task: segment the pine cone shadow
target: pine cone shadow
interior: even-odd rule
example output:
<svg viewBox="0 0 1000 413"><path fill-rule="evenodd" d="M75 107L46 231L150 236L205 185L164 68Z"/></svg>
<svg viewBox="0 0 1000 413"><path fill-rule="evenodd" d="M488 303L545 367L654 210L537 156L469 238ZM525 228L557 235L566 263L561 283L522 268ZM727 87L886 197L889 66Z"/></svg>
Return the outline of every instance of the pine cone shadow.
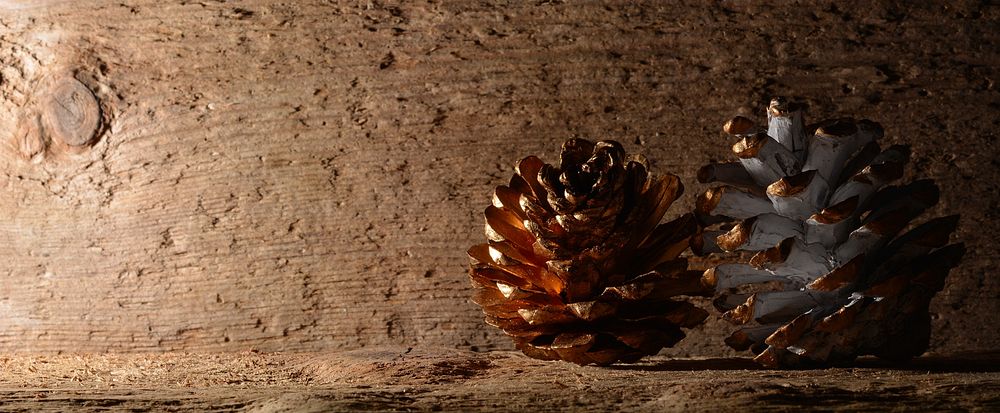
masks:
<svg viewBox="0 0 1000 413"><path fill-rule="evenodd" d="M923 371L941 373L1000 372L1000 351L985 351L983 352L972 352L949 355L934 355L919 357L903 363L896 363L872 357L858 359L852 366L860 368L877 368L912 371Z"/></svg>
<svg viewBox="0 0 1000 413"><path fill-rule="evenodd" d="M689 371L712 370L762 370L766 368L756 363L750 358L733 357L728 358L688 359L674 359L650 360L635 364L621 364L609 366L608 368L619 370L650 371Z"/></svg>
<svg viewBox="0 0 1000 413"><path fill-rule="evenodd" d="M848 368L865 368L908 371L921 371L942 373L1000 372L1000 351L987 351L985 352L973 352L950 355L936 355L920 357L904 362L894 362L872 357L859 358L853 362L834 365L831 367ZM732 358L684 359L671 359L649 360L636 364L619 364L606 367L617 370L646 371L687 371L710 370L773 370L755 363L751 358L732 357ZM820 370L828 367L818 366L801 366L794 368L777 369L789 371Z"/></svg>

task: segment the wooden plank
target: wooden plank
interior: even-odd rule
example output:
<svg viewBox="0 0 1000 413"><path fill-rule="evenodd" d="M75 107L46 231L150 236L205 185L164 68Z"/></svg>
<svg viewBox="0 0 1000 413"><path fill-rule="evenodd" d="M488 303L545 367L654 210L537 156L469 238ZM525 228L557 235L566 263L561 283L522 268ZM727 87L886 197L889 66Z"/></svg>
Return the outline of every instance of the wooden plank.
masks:
<svg viewBox="0 0 1000 413"><path fill-rule="evenodd" d="M381 348L345 352L285 354L253 353L205 354L179 353L51 356L21 355L0 358L0 411L79 411L134 410L264 411L419 410L476 411L579 410L707 411L772 408L789 410L820 407L839 410L930 409L994 410L1000 407L1000 366L996 353L920 359L909 369L895 369L866 358L853 368L793 371L758 370L748 358L699 358L673 359L657 357L636 365L606 368L582 367L562 362L540 362L512 352L477 353L425 347L411 348Z"/></svg>
<svg viewBox="0 0 1000 413"><path fill-rule="evenodd" d="M718 129L736 111L757 115L772 93L805 97L812 119L836 115L866 116L884 123L889 141L914 145L916 173L938 179L946 190L937 212L962 212L959 235L973 251L935 302L935 349L951 351L997 347L1000 334L977 327L1000 318L997 278L983 275L998 263L992 235L998 232L995 150L998 50L997 7L973 2L902 8L881 2L810 9L781 2L755 5L613 1L515 3L303 2L18 1L0 1L0 319L0 350L149 351L330 350L381 344L427 344L484 349L510 348L507 339L481 322L465 279L466 247L482 240L480 215L492 187L505 181L519 157L536 153L552 161L560 141L572 136L617 138L652 159L654 170L674 172L690 185L672 217L693 206L696 168L711 159L724 159L728 145ZM47 139L46 124L58 86L74 79L91 91L99 104L100 125L91 141L83 130ZM730 354L721 341L730 328L715 319L670 354ZM88 115L88 108L58 113Z"/></svg>

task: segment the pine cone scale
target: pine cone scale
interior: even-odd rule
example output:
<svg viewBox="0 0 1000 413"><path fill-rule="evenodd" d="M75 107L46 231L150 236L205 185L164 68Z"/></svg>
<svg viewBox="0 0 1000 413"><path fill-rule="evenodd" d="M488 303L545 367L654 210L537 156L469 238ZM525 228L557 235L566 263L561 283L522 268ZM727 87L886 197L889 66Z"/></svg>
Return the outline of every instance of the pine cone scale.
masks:
<svg viewBox="0 0 1000 413"><path fill-rule="evenodd" d="M523 221L517 217L515 213L491 205L487 207L484 213L487 224L486 233L488 238L493 241L510 241L517 245L530 245L534 243L534 238L523 225Z"/></svg>
<svg viewBox="0 0 1000 413"><path fill-rule="evenodd" d="M516 287L528 291L548 292L558 294L562 289L562 285L554 276L546 276L542 269L519 263L506 265L496 262L492 255L489 244L479 244L469 249L469 255L473 261L473 280L479 284L496 286L498 282ZM503 255L498 255L501 260Z"/></svg>
<svg viewBox="0 0 1000 413"><path fill-rule="evenodd" d="M541 159L533 156L529 156L521 160L518 164L516 168L518 174L526 183L530 189L530 193L534 200L547 208L547 193L545 189L539 181L538 177L544 163Z"/></svg>
<svg viewBox="0 0 1000 413"><path fill-rule="evenodd" d="M515 214L522 221L528 218L526 213L521 207L520 203L521 193L511 187L505 186L498 186L494 192L493 205L495 207L505 209Z"/></svg>

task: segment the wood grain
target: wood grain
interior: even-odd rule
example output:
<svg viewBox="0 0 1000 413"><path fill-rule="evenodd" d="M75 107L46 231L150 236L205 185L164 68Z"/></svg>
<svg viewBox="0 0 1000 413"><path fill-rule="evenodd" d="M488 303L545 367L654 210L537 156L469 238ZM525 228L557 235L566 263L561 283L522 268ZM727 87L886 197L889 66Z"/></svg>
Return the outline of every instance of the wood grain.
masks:
<svg viewBox="0 0 1000 413"><path fill-rule="evenodd" d="M333 411L628 411L811 410L957 410L994 411L1000 407L1000 368L995 353L921 360L910 369L894 369L867 358L853 368L793 371L759 370L750 359L718 358L671 359L658 356L634 365L605 368L582 367L562 362L541 362L510 351L479 353L423 346L415 348L383 347L342 352L283 354L252 353L194 354L22 355L0 358L0 411L188 411L316 412Z"/></svg>
<svg viewBox="0 0 1000 413"><path fill-rule="evenodd" d="M667 218L689 210L698 191L694 173L702 163L727 157L721 124L735 113L757 116L771 95L783 94L807 100L811 119L833 116L869 117L884 124L888 142L912 144L915 157L907 177L934 177L944 189L936 215L961 211L960 235L970 252L934 303L934 350L946 352L997 347L1000 336L993 328L1000 316L1000 285L989 274L997 264L998 198L996 148L1000 10L994 5L960 1L938 6L895 6L890 2L823 3L811 8L781 2L682 3L614 1L556 2L214 2L130 0L122 2L0 1L0 281L0 351L153 351L332 350L387 344L454 346L481 350L510 348L507 339L482 323L478 309L469 302L465 249L483 238L480 214L493 187L506 181L516 160L533 153L552 161L559 143L569 137L615 138L652 159L653 170L678 173L689 189ZM99 104L102 128L82 151L57 151L24 138L40 112L49 86L70 78L86 86ZM720 340L730 327L715 318L669 354L730 355Z"/></svg>

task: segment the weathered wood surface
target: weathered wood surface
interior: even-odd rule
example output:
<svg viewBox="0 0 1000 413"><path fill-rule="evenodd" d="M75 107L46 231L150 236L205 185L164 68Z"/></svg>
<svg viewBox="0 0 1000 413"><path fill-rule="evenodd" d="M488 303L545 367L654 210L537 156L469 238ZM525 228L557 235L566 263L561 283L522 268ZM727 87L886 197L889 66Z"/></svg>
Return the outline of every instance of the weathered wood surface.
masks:
<svg viewBox="0 0 1000 413"><path fill-rule="evenodd" d="M110 355L17 356L0 358L0 411L149 411L225 411L238 410L262 412L303 411L613 411L755 411L765 408L781 411L826 410L850 411L893 410L939 411L944 410L995 411L1000 408L1000 364L995 353L946 358L926 357L906 369L892 369L873 360L863 360L857 366L824 370L786 371L760 370L747 358L671 359L659 356L635 365L605 368L581 367L562 362L540 362L509 351L482 353L422 347L418 348L382 348L323 354L270 354L266 353Z"/></svg>
<svg viewBox="0 0 1000 413"><path fill-rule="evenodd" d="M689 186L673 216L692 206L697 166L728 155L720 124L737 111L756 115L773 93L806 98L811 118L842 115L871 117L886 126L888 142L913 144L915 158L909 175L937 178L945 190L936 214L963 213L959 236L969 244L969 253L934 303L934 349L948 352L997 347L1000 307L995 239L1000 229L996 150L1000 7L962 0L933 6L892 6L890 2L827 2L811 7L775 2L512 2L379 2L49 1L3 0L0 11L0 351L154 351L331 350L382 344L427 344L484 349L509 349L508 340L482 324L478 309L468 301L465 248L482 239L481 215L493 186L505 182L516 159L531 153L552 159L561 140L573 136L617 138L653 160L654 170L677 172ZM720 340L728 327L714 318L670 354L730 355ZM99 104L95 111L85 94L58 97L72 81L85 85Z"/></svg>

